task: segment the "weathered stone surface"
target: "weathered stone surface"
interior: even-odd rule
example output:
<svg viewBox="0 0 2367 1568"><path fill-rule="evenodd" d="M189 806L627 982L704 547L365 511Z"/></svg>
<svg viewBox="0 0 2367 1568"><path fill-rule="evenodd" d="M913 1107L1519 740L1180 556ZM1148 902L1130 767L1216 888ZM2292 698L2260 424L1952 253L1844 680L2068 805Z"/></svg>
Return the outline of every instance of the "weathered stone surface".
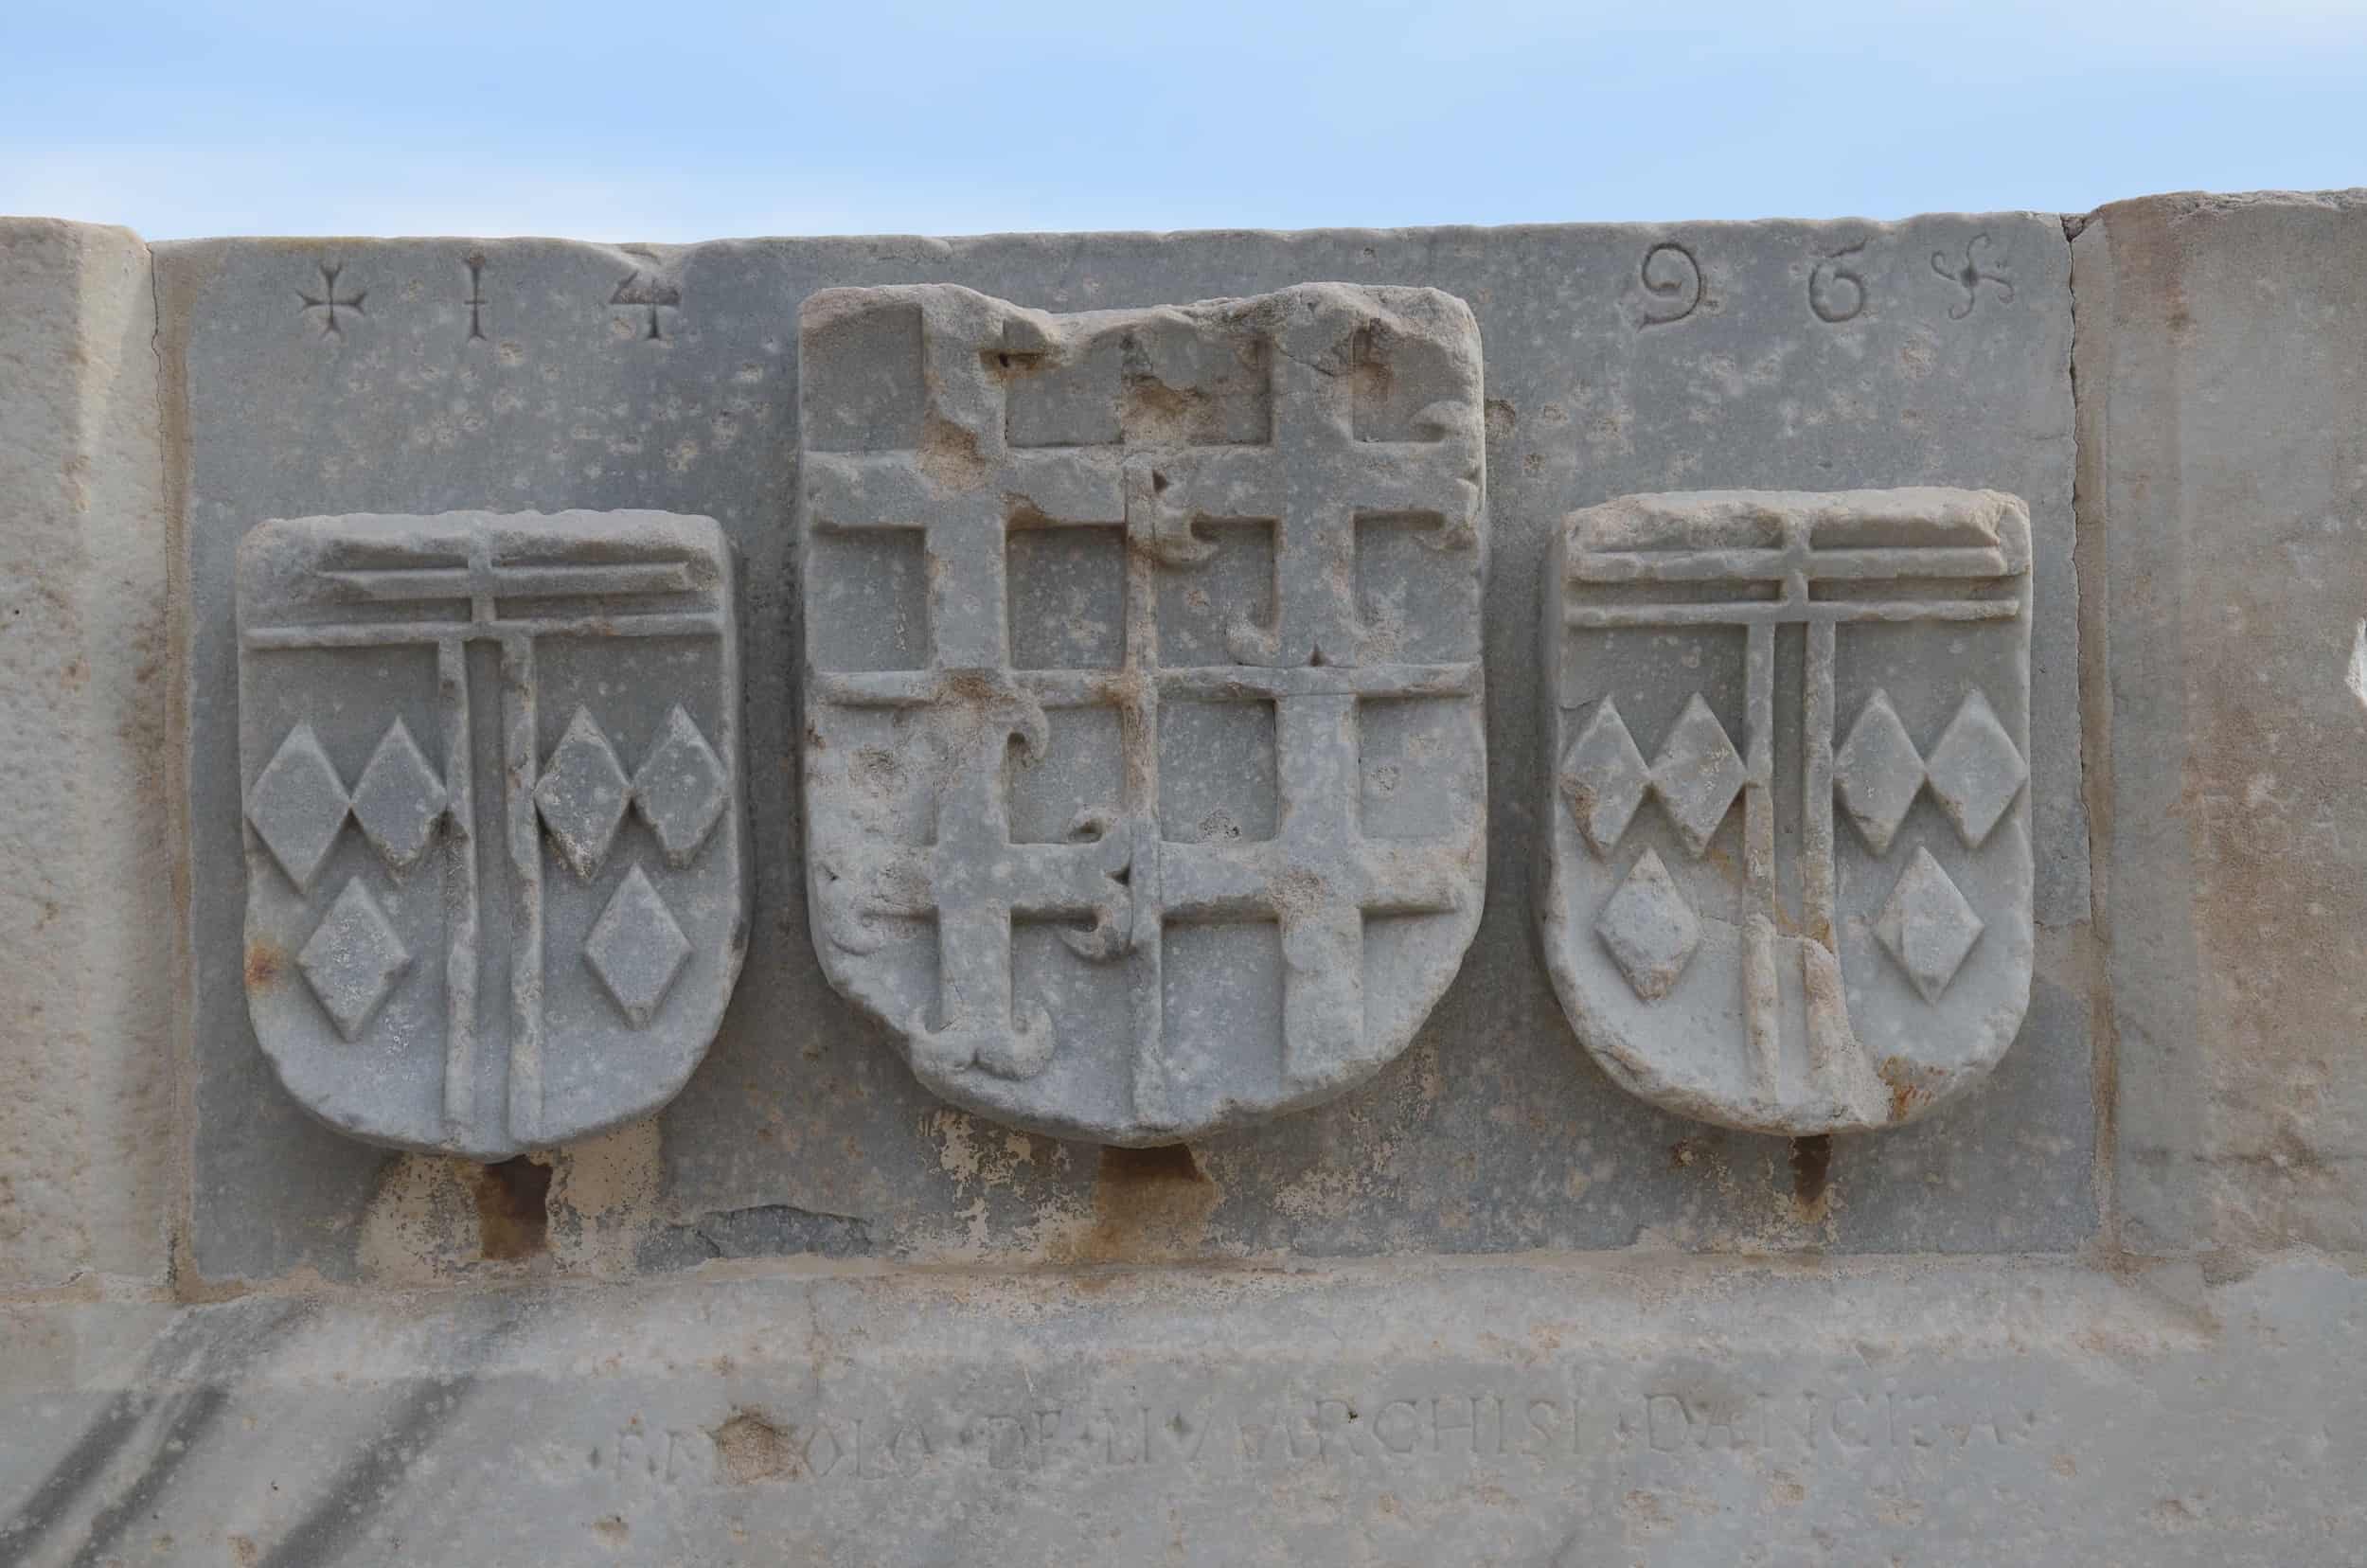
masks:
<svg viewBox="0 0 2367 1568"><path fill-rule="evenodd" d="M172 930L154 899L172 881L173 813L169 804L165 476L147 248L125 230L31 219L0 220L0 1287L53 1287L96 1274L157 1278L165 1268L164 1218L172 1078Z"/></svg>
<svg viewBox="0 0 2367 1568"><path fill-rule="evenodd" d="M2033 964L2029 730L2030 535L2022 501L1995 491L1923 489L1822 493L1735 491L1635 495L1571 513L1547 562L1540 654L1547 684L1540 921L1547 964L1583 1042L1616 1082L1669 1110L1743 1130L1807 1135L1886 1127L1915 1118L1984 1078L2021 1027Z"/></svg>
<svg viewBox="0 0 2367 1568"><path fill-rule="evenodd" d="M662 1107L703 1057L739 971L748 928L737 594L729 546L711 520L654 513L462 514L320 517L262 523L240 542L238 596L240 708L247 873L244 982L256 1037L292 1096L337 1130L375 1142L494 1160L596 1133Z"/></svg>
<svg viewBox="0 0 2367 1568"><path fill-rule="evenodd" d="M2367 192L2317 196L2163 196L2103 207L2077 236L2082 550L2105 599L2089 614L2099 702L2109 690L2110 744L2090 789L2111 821L2109 900L2119 1199L2126 1244L2144 1253L2367 1244L2367 818L2360 810L2367 666Z"/></svg>
<svg viewBox="0 0 2367 1568"><path fill-rule="evenodd" d="M2069 247L2052 219L1933 217L1904 224L731 244L643 254L552 243L206 243L162 254L162 440L147 412L145 282L131 241L51 223L9 227L0 286L0 521L16 655L2 680L18 908L0 900L11 1092L0 1133L0 1562L384 1562L1107 1561L2274 1565L2350 1562L2363 1531L2358 1155L2356 756L2367 684L2358 550L2367 362L2360 197L2160 200L2108 209L2079 233L2083 599L2069 574ZM1488 344L1490 901L1461 974L1398 1062L1331 1105L1178 1147L1090 1149L995 1127L928 1094L811 960L793 783L803 603L790 557L801 444L888 419L860 386L800 437L793 309L820 287L955 283L1058 313L1284 288L1312 276L1431 285L1468 300ZM235 564L257 519L376 510L594 507L710 513L748 561L746 757L757 893L750 968L704 1067L665 1113L505 1162L375 1149L327 1131L276 1085L245 1016L248 793L283 746L282 802L328 771L351 804L330 838L296 820L254 852L336 911L341 861L436 875L447 760L429 722L287 724L242 767ZM2034 953L2021 1035L1983 1085L1881 1138L1771 1138L1687 1121L1620 1093L1574 1045L1533 935L1548 825L1632 857L1629 907L1574 926L1622 988L1684 996L1720 926L1665 895L1726 851L1752 748L1703 652L1703 689L1558 736L1533 618L1562 518L1620 496L1747 484L1821 490L1962 483L2028 502L2031 701L1917 710L1908 686L1833 705L1835 840L1892 871L1852 935L1901 1006L1948 1006L1999 929L1951 856L2027 824ZM594 709L549 716L550 882L624 875L578 980L617 1019L680 1000L608 830L632 837L650 893L704 820L696 802L628 803L641 757ZM183 1117L155 1104L174 1054L140 1023L141 985L165 973L150 629L158 623L152 473L183 490L192 984ZM1024 441L1125 434L1095 398L1054 383L1006 429ZM368 910L313 955L367 1038ZM1052 668L1096 616L1006 613L1020 668ZM2073 612L2086 615L2088 787L2103 835L2090 931ZM188 1147L187 1248L156 1274L157 1188ZM1578 803L1539 787L1574 751L1604 781ZM699 774L698 748L660 711L646 744ZM1199 431L1238 434L1222 398Z"/></svg>
<svg viewBox="0 0 2367 1568"><path fill-rule="evenodd" d="M953 1101L1045 1134L1138 1146L1202 1136L1340 1096L1399 1054L1456 971L1484 902L1486 777L1480 612L1486 560L1480 340L1468 306L1435 291L1315 284L1249 299L1147 311L1046 315L952 286L827 290L801 311L801 567L807 632L804 764L810 912L820 959L835 986L889 1025L919 1080Z"/></svg>
<svg viewBox="0 0 2367 1568"><path fill-rule="evenodd" d="M0 1553L31 1565L156 1559L280 1568L388 1562L531 1568L599 1563L1231 1564L1845 1565L2273 1568L2354 1562L2367 1510L2357 1479L2367 1384L2358 1334L2367 1284L2336 1264L2301 1258L2215 1287L2192 1264L2127 1274L2012 1260L1805 1269L1664 1257L1555 1265L1396 1264L1301 1274L1177 1270L1065 1278L926 1274L295 1301L267 1295L171 1316L145 1308L27 1309L0 1321L0 1402L35 1418L0 1422Z"/></svg>
<svg viewBox="0 0 2367 1568"><path fill-rule="evenodd" d="M211 241L156 247L164 366L186 464L192 926L191 1279L467 1277L484 1272L470 1175L430 1155L395 1159L327 1131L276 1087L248 1026L238 938L245 896L230 597L238 538L259 518L373 511L648 508L714 516L743 561L748 782L756 911L746 969L705 1066L655 1121L551 1156L598 1269L621 1259L836 1247L893 1259L1041 1262L1120 1256L1260 1257L1664 1245L1874 1251L2073 1249L2095 1228L2086 836L2080 808L2070 515L2069 247L2054 217L1935 215L1909 222L872 241L765 241L632 251L556 241ZM789 558L797 487L797 307L828 287L953 283L1034 310L1069 312L1277 292L1311 278L1433 287L1468 302L1486 348L1488 900L1461 971L1398 1061L1333 1103L1194 1143L1167 1166L1010 1131L949 1107L899 1066L884 1032L830 987L813 956L794 783L803 595ZM1784 1140L1692 1124L1619 1094L1577 1047L1541 963L1530 905L1541 769L1535 619L1548 541L1569 510L1627 493L1736 485L1824 490L1927 484L1995 487L2030 503L2033 544L2031 766L2038 956L2025 1033L1981 1091L1879 1140L1836 1139L1821 1167ZM1976 249L1986 282L1934 271Z"/></svg>

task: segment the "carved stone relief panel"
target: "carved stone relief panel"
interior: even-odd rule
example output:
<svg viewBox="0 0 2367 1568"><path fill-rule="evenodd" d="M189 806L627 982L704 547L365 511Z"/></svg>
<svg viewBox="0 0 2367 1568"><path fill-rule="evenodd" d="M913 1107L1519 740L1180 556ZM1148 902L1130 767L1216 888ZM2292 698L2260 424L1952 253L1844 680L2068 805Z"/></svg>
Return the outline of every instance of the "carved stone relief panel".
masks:
<svg viewBox="0 0 2367 1568"><path fill-rule="evenodd" d="M1912 1119L1984 1076L2015 1039L2028 997L2033 953L2028 705L2031 591L2029 521L2021 500L1994 491L1926 489L1830 493L1712 491L1628 496L1569 515L1556 542L1544 599L1547 874L1539 911L1549 969L1565 1007L1594 1059L1626 1088L1665 1108L1730 1127L1798 1135L1884 1127Z"/></svg>
<svg viewBox="0 0 2367 1568"><path fill-rule="evenodd" d="M260 524L240 543L238 582L240 738L247 875L245 984L257 1040L294 1097L337 1129L375 1142L492 1159L589 1133L659 1108L677 1092L706 1050L736 980L748 932L738 638L732 553L712 521L657 512L317 517Z"/></svg>
<svg viewBox="0 0 2367 1568"><path fill-rule="evenodd" d="M1480 614L1486 558L1480 342L1468 307L1435 290L1318 285L1177 308L1054 316L949 285L824 291L801 315L801 576L807 632L805 775L812 930L832 984L888 1024L920 1080L957 1104L1053 1135L1155 1145L1315 1102L1363 1079L1401 1050L1453 975L1481 913L1486 824Z"/></svg>

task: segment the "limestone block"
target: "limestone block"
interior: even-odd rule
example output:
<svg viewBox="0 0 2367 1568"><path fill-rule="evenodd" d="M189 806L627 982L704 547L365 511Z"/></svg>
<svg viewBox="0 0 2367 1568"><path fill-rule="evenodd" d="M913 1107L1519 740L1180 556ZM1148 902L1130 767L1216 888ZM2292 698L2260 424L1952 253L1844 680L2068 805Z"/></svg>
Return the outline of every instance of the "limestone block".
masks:
<svg viewBox="0 0 2367 1568"><path fill-rule="evenodd" d="M1437 291L1313 284L1251 299L1148 311L1051 316L951 286L824 291L801 313L808 872L817 950L834 984L893 1027L920 1080L950 1099L1030 1130L1119 1145L1176 1142L1336 1096L1397 1057L1455 973L1483 903L1486 789L1480 609L1486 558L1479 333L1467 306Z"/></svg>
<svg viewBox="0 0 2367 1568"><path fill-rule="evenodd" d="M2076 239L2082 549L2105 598L2088 616L2110 698L2110 745L2091 789L2111 823L2106 888L2115 1051L2118 1191L2126 1244L2138 1252L2367 1245L2367 821L2358 794L2367 737L2367 193L2164 198L2113 204L2091 218Z"/></svg>
<svg viewBox="0 0 2367 1568"><path fill-rule="evenodd" d="M172 927L155 901L173 878L168 731L166 565L169 555L148 249L127 231L48 221L0 220L0 1286L50 1286L91 1274L156 1277L164 1268L163 1217L172 1083Z"/></svg>
<svg viewBox="0 0 2367 1568"><path fill-rule="evenodd" d="M0 1422L0 1557L36 1568L115 1561L304 1567L399 1562L495 1568L863 1563L1021 1568L1061 1562L1387 1568L1410 1564L1648 1568L2323 1568L2354 1562L2367 1520L2354 1436L2367 1421L2366 1282L2333 1260L2296 1258L2213 1287L2189 1264L2144 1274L2015 1258L1816 1266L1662 1258L1379 1264L1349 1270L1110 1271L1096 1276L918 1271L538 1291L260 1294L157 1320L154 1308L43 1308L0 1318L0 1407L34 1417Z"/></svg>
<svg viewBox="0 0 2367 1568"><path fill-rule="evenodd" d="M294 1097L338 1130L378 1143L495 1159L588 1135L658 1109L703 1057L741 966L748 908L736 587L729 546L711 520L647 512L323 517L264 523L241 541L239 582L240 726L247 872L245 987L257 1039Z"/></svg>
<svg viewBox="0 0 2367 1568"><path fill-rule="evenodd" d="M192 1120L191 1273L206 1280L372 1277L369 1241L421 1186L462 1193L461 1213L421 1256L478 1257L469 1187L329 1131L283 1091L255 1042L241 970L246 875L233 597L239 540L263 518L373 512L650 509L714 517L739 559L754 918L747 962L706 1063L635 1141L632 1204L598 1222L601 1255L669 1269L699 1258L828 1252L990 1264L1182 1255L1264 1258L1659 1246L1864 1252L2069 1251L2095 1229L2095 1106L2071 516L2070 246L2054 216L1945 213L1901 221L925 239L782 239L632 248L547 240L232 240L156 246L161 355L181 442L187 653ZM1487 898L1460 971L1395 1063L1326 1104L1192 1140L1188 1158L1068 1144L1004 1128L946 1103L904 1069L893 1035L833 988L817 959L797 773L808 599L792 553L801 475L799 306L826 288L958 285L1053 318L1287 291L1312 278L1434 289L1468 303L1486 353ZM1816 1149L1681 1118L1618 1091L1579 1046L1551 984L1533 921L1542 746L1536 614L1551 542L1570 511L1625 494L1740 487L1821 490L1931 485L1996 489L2023 498L2032 518L2030 807L2038 949L2022 1035L1984 1085L1912 1126ZM1443 562L1413 527L1369 532L1359 559L1385 613L1397 581ZM1092 401L1048 381L1017 423L1020 440L1099 435ZM1218 536L1206 656L1222 660L1230 613L1259 597L1225 526ZM1021 653L1054 658L1053 612L1021 604ZM928 584L891 573L865 580L907 606ZM1098 974L1044 927L1034 937ZM1235 430L1221 398L1202 429ZM1032 551L1064 530L1020 529Z"/></svg>
<svg viewBox="0 0 2367 1568"><path fill-rule="evenodd" d="M1547 673L1544 889L1538 908L1549 970L1583 1042L1615 1081L1669 1110L1739 1129L1806 1136L1911 1121L1986 1076L2021 1026L2033 965L2029 736L2030 536L2025 504L1997 491L1923 489L1824 493L1727 491L1629 496L1571 514L1556 543L1545 582L1540 663Z"/></svg>

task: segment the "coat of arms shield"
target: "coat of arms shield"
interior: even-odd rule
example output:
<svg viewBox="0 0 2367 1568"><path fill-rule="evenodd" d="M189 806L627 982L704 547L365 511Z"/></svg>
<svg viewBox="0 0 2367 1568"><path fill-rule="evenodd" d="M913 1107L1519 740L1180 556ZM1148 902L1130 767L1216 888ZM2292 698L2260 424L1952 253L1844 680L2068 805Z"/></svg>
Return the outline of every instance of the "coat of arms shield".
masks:
<svg viewBox="0 0 2367 1568"><path fill-rule="evenodd" d="M1738 1129L1798 1135L1883 1127L1912 1119L1984 1075L2016 1037L2027 1000L2033 952L2028 706L2031 582L2028 513L2020 499L1994 491L1918 489L1824 493L1715 491L1628 496L1569 515L1557 536L1544 597L1547 878L1539 908L1549 970L1581 1041L1616 1082L1668 1110Z"/></svg>
<svg viewBox="0 0 2367 1568"><path fill-rule="evenodd" d="M1486 554L1479 338L1468 307L1434 290L1310 284L1255 298L1058 316L947 285L833 290L810 297L800 319L801 574L807 637L805 770L809 882L816 947L831 982L888 1025L919 1079L948 1099L1037 1131L1117 1144L1166 1143L1338 1095L1400 1052L1457 970L1481 911L1486 818L1480 608Z"/></svg>
<svg viewBox="0 0 2367 1568"><path fill-rule="evenodd" d="M546 515L342 516L264 522L241 541L238 589L240 759L247 868L245 981L257 1040L294 1097L339 1130L372 1142L493 1159L587 1134L655 1109L673 1096L703 1055L733 988L745 944L747 901L734 571L729 544L711 520L651 511Z"/></svg>

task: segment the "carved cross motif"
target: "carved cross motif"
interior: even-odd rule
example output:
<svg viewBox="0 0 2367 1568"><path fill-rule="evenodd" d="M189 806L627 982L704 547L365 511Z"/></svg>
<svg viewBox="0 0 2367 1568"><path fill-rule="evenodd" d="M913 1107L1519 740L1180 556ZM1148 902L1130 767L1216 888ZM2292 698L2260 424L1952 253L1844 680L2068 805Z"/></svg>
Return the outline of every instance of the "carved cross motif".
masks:
<svg viewBox="0 0 2367 1568"><path fill-rule="evenodd" d="M1993 260L1984 260L1992 241L1989 235L1984 232L1974 235L1967 242L1961 259L1950 259L1945 251L1932 253L1930 263L1934 273L1961 287L1965 297L1949 311L1950 319L1963 320L1978 306L1982 285L1995 287L2002 301L2009 303L2016 297L2009 258L2001 257Z"/></svg>
<svg viewBox="0 0 2367 1568"><path fill-rule="evenodd" d="M340 294L338 284L344 270L343 263L318 263L322 290L317 295L304 291L297 291L306 315L317 310L322 312L322 336L343 335L340 311L357 314L366 314L364 304L367 291L357 291L348 295Z"/></svg>
<svg viewBox="0 0 2367 1568"><path fill-rule="evenodd" d="M1236 1052L1279 1055L1271 1096L1304 1096L1349 1081L1373 1055L1366 927L1375 918L1474 913L1476 797L1417 838L1372 833L1362 818L1363 716L1376 704L1430 698L1476 721L1478 662L1415 663L1367 621L1358 595L1359 529L1381 518L1410 525L1443 573L1468 572L1482 524L1476 382L1413 398L1405 410L1358 412L1389 371L1356 373L1367 329L1345 291L1293 290L1212 326L1167 312L1139 324L1060 328L962 291L914 289L818 296L808 312L867 322L883 345L897 311L919 328L912 380L926 401L881 447L807 451L803 472L808 539L917 538L925 566L927 648L921 668L845 669L826 641L811 661L812 714L897 711L943 737L933 840L897 845L826 829L816 842L822 939L848 961L875 959L881 918L935 925L934 1015L896 1017L928 1082L960 1081L972 1067L1021 1087L1053 1062L1055 1021L1014 985L1013 917L1084 922L1059 933L1078 957L1124 966L1132 1040L1122 1072L1131 1111L1107 1132L1130 1142L1204 1113L1210 1059ZM1123 611L1091 668L1014 668L1013 538L1075 531L1123 543ZM1197 832L1163 817L1164 732L1176 709L1255 707L1272 736L1241 768L1270 767L1273 819L1264 832ZM1263 929L1278 943L1280 1008L1271 1042L1206 1039L1224 1025L1171 1009L1172 926ZM1113 798L1081 809L1062 843L1011 843L1011 777L1046 756L1047 710L1112 709L1124 757ZM1213 660L1161 621L1220 547L1202 527L1238 521L1271 547L1271 598L1234 613ZM834 820L853 800L827 795L815 820ZM1069 1033L1068 1045L1090 1053L1100 1041ZM813 570L808 595L832 588Z"/></svg>

